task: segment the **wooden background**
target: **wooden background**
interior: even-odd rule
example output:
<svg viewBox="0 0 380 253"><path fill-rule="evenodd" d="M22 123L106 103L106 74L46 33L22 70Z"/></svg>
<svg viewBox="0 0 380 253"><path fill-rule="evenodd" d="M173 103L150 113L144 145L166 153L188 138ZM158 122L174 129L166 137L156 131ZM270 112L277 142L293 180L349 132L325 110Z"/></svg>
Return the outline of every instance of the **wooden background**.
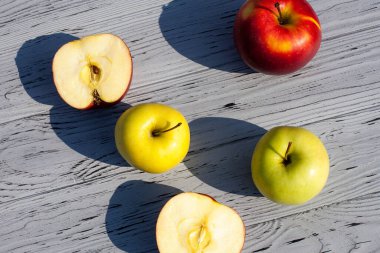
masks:
<svg viewBox="0 0 380 253"><path fill-rule="evenodd" d="M235 15L244 0L141 0L137 1L89 0L1 0L0 11L0 144L0 252L157 252L154 235L156 218L161 207L172 196L182 191L203 192L236 209L242 217L247 227L244 252L297 252L302 253L325 252L380 252L380 2L375 0L314 0L310 2L320 18L323 30L323 41L318 54L306 67L293 74L279 77L253 73L242 62L235 51L232 39L232 28ZM51 58L61 45L73 39L95 33L113 33L120 36L130 47L134 63L134 74L131 89L121 104L109 109L82 112L69 108L58 96L51 79ZM331 173L324 191L309 203L301 206L283 206L275 204L260 195L254 187L250 175L250 159L257 140L269 129L279 125L304 126L319 136L325 144L331 159ZM158 102L173 106L182 112L189 121L192 140L190 151L184 162L169 173L157 175L143 173L127 165L115 150L113 131L116 120L127 107L144 102Z"/></svg>

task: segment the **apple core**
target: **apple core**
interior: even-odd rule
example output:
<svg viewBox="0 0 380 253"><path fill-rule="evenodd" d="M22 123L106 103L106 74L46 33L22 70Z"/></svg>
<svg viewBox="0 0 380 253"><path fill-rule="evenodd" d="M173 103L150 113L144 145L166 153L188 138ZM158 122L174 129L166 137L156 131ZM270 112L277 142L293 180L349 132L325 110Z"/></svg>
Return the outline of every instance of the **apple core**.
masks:
<svg viewBox="0 0 380 253"><path fill-rule="evenodd" d="M80 75L83 83L87 83L91 90L92 88L93 90L92 94L93 98L93 102L97 105L100 105L102 101L97 90L97 87L99 82L101 78L101 71L99 67L92 63L88 63L90 64L84 66L81 71Z"/></svg>
<svg viewBox="0 0 380 253"><path fill-rule="evenodd" d="M81 81L89 87L89 89L92 89L93 103L97 105L99 105L103 102L97 90L101 81L103 73L103 72L96 62L95 64L88 56L86 60L88 63L84 65L80 73Z"/></svg>
<svg viewBox="0 0 380 253"><path fill-rule="evenodd" d="M185 248L190 248L191 252L198 253L203 252L204 249L209 245L211 238L211 236L205 224L203 223L199 223L195 220L190 218L191 219L186 219L182 221L179 225L178 231L182 234L186 235L187 236L183 237L182 243Z"/></svg>

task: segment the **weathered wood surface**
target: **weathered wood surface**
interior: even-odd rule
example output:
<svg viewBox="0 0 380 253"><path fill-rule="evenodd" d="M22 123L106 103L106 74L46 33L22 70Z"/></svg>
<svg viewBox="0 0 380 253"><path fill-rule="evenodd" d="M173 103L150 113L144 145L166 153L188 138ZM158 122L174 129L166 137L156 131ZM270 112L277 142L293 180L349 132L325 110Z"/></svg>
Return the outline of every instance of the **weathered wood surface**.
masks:
<svg viewBox="0 0 380 253"><path fill-rule="evenodd" d="M0 252L155 252L154 226L158 211L169 197L181 191L196 191L210 194L221 202L233 207L241 214L248 228L244 252L380 252L380 25L380 2L369 0L358 1L316 0L310 2L318 14L323 28L322 46L316 57L303 69L292 75L277 77L250 72L239 59L233 47L231 30L235 13L243 1L194 1L94 1L1 1L0 13L0 126ZM116 33L127 42L133 55L134 73L131 89L121 104L110 109L85 112L74 111L61 102L51 81L50 60L59 46L77 37L102 32ZM304 126L316 133L325 143L331 158L331 173L326 187L318 197L306 205L291 207L276 205L259 195L251 182L249 164L255 143L266 130L278 125ZM113 128L118 117L127 107L144 102L161 102L178 108L190 122L192 141L189 155L174 171L161 175L148 175L129 167L116 152L113 139Z"/></svg>

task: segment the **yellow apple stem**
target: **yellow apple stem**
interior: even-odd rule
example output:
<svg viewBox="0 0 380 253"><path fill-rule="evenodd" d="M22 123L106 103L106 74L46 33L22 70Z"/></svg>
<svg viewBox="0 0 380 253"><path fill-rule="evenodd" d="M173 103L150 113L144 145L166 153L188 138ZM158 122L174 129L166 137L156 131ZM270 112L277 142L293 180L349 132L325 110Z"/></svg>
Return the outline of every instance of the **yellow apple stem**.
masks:
<svg viewBox="0 0 380 253"><path fill-rule="evenodd" d="M154 130L152 133L153 136L156 137L162 134L163 133L173 130L178 127L182 125L181 121L180 123L179 123L175 126L165 130Z"/></svg>
<svg viewBox="0 0 380 253"><path fill-rule="evenodd" d="M285 153L285 157L284 162L286 165L290 163L290 160L288 158L288 153L290 150L290 148L292 144L292 142L289 142Z"/></svg>
<svg viewBox="0 0 380 253"><path fill-rule="evenodd" d="M286 23L284 18L283 17L281 12L280 5L277 1L275 4L276 9L277 9L279 14L279 18L278 19L281 25L284 25Z"/></svg>

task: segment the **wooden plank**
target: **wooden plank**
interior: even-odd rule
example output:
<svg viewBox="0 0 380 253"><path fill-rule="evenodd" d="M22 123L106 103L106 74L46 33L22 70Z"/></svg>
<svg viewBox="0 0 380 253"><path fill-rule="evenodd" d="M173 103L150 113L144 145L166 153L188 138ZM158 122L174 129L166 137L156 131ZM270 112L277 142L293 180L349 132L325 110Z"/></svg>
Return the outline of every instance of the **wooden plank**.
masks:
<svg viewBox="0 0 380 253"><path fill-rule="evenodd" d="M380 248L378 240L380 236L380 210L380 193L373 194L319 208L311 211L290 216L280 219L270 221L251 226L247 231L249 238L246 248L251 249L246 252L311 252L372 252L379 252Z"/></svg>
<svg viewBox="0 0 380 253"><path fill-rule="evenodd" d="M0 252L137 252L156 252L155 239L155 225L158 214L163 205L168 199L181 191L178 186L186 190L190 189L187 184L183 185L183 181L174 183L173 186L140 180L125 180L124 175L104 180L96 184L90 183L78 184L72 187L26 199L0 206L1 213ZM259 203L253 199L247 208L237 207L247 227L245 248L243 252L351 252L355 249L359 252L377 252L379 248L378 240L380 233L380 193L372 194L321 207L313 210L263 222L247 225L256 219L255 213L261 208ZM231 206L240 199L236 196L216 197L223 203ZM279 205L276 209L283 210Z"/></svg>

